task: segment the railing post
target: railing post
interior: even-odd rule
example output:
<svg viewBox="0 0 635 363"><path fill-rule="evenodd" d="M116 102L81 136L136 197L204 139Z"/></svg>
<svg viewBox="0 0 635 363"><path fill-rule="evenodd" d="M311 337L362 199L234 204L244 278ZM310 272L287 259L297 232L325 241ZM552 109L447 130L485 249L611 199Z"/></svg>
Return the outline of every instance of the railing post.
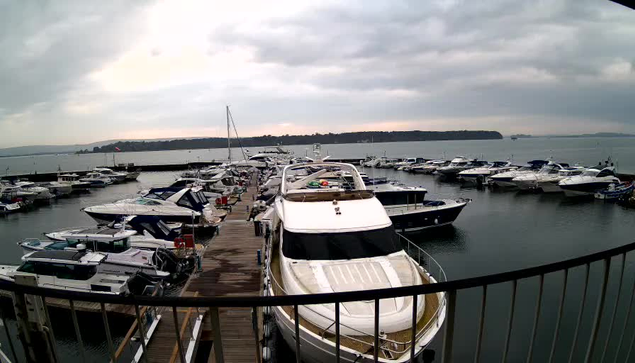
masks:
<svg viewBox="0 0 635 363"><path fill-rule="evenodd" d="M217 307L210 307L209 310L214 342L213 343L215 358L217 363L223 363L224 361L222 338L220 325L219 312Z"/></svg>
<svg viewBox="0 0 635 363"><path fill-rule="evenodd" d="M587 263L585 269L585 279L580 308L577 321L573 339L573 343L570 354L568 362L571 363L573 362L573 357L575 352L575 348L577 344L577 340L582 319L586 303L586 298L588 287L590 269L590 265L591 264Z"/></svg>
<svg viewBox="0 0 635 363"><path fill-rule="evenodd" d="M336 335L335 340L336 338L336 363L340 363L340 303L336 301L335 306L335 327Z"/></svg>
<svg viewBox="0 0 635 363"><path fill-rule="evenodd" d="M454 327L455 314L456 300L456 290L451 290L447 292L448 296L447 311L447 315L446 326L443 343L443 350L442 363L448 363L452 362L453 335Z"/></svg>
<svg viewBox="0 0 635 363"><path fill-rule="evenodd" d="M509 351L509 347L512 329L513 327L513 323L515 307L516 296L518 280L513 280L512 289L511 305L510 310L508 326L505 343L505 348L502 360L503 363L507 362L507 356Z"/></svg>
<svg viewBox="0 0 635 363"><path fill-rule="evenodd" d="M410 358L411 362L415 362L415 358L417 327L418 303L418 295L416 294L411 298L413 299L412 304L413 304L412 315L411 340L410 353Z"/></svg>
<svg viewBox="0 0 635 363"><path fill-rule="evenodd" d="M300 321L298 305L294 305L294 317L295 339L296 337L295 344L296 362L301 363L301 350L300 352L301 347L300 340L301 340L300 333Z"/></svg>
<svg viewBox="0 0 635 363"><path fill-rule="evenodd" d="M550 353L549 359L549 363L553 362L559 334L559 329L563 313L564 305L566 294L568 279L568 269L565 269L564 272L563 287L560 299L557 318L556 323L554 330L554 336Z"/></svg>
<svg viewBox="0 0 635 363"><path fill-rule="evenodd" d="M104 324L104 328L107 340L108 348L111 360L114 363L116 362L116 359L114 347L112 339L106 310L105 305L104 303L100 303L100 307L102 315L103 322Z"/></svg>
<svg viewBox="0 0 635 363"><path fill-rule="evenodd" d="M252 308L252 321L254 333L255 342L256 350L256 358L257 362L261 362L262 361L261 354L261 349L259 335L259 333L260 335L258 323L259 325L259 321L258 306L257 308L256 306Z"/></svg>
<svg viewBox="0 0 635 363"><path fill-rule="evenodd" d="M626 261L626 252L622 256L620 275L619 279L617 296L614 308L608 330L608 334L601 357L600 362L603 362L607 351L611 336L612 331L614 324L617 312L619 305L624 274L624 270Z"/></svg>
<svg viewBox="0 0 635 363"><path fill-rule="evenodd" d="M477 344L475 353L474 362L477 363L480 361L480 354L482 342L482 337L484 329L486 304L487 300L487 290L488 286L483 284L483 289L481 303L481 309L480 313L479 326L477 340Z"/></svg>
<svg viewBox="0 0 635 363"><path fill-rule="evenodd" d="M139 331L140 335L140 339L142 350L142 357L147 363L147 349L145 339L145 335L144 326L141 317L140 312L139 305L135 304L135 311L137 322L137 327Z"/></svg>
<svg viewBox="0 0 635 363"><path fill-rule="evenodd" d="M527 363L531 363L532 358L533 354L533 349L539 321L541 310L541 302L543 293L544 285L544 274L541 273L539 283L539 290L533 326L532 333L529 350L527 358Z"/></svg>
<svg viewBox="0 0 635 363"><path fill-rule="evenodd" d="M182 344L182 338L180 332L180 325L178 319L177 307L176 306L172 306L173 317L177 342L177 347L181 363L186 363L185 357Z"/></svg>
<svg viewBox="0 0 635 363"><path fill-rule="evenodd" d="M374 362L377 363L379 358L379 329L380 305L380 301L379 299L375 299L374 324L374 347L373 351L374 357Z"/></svg>
<svg viewBox="0 0 635 363"><path fill-rule="evenodd" d="M71 313L72 320L78 342L80 346L80 351L82 359L82 361L86 362L86 357L82 338L74 305L74 301L73 300L69 300L69 302Z"/></svg>
<svg viewBox="0 0 635 363"><path fill-rule="evenodd" d="M635 278L633 281L633 285L631 288L631 296L629 301L627 310L622 330L622 334L620 336L620 340L616 350L616 354L615 356L614 363L617 363L618 359L619 353L621 349L628 324L630 318L633 302L635 295ZM635 339L635 332L633 335L633 339Z"/></svg>
<svg viewBox="0 0 635 363"><path fill-rule="evenodd" d="M607 289L607 285L610 269L610 265L611 261L610 257L604 260L604 272L599 296L594 320L591 335L586 354L585 361L587 363L592 359L593 354L595 350L595 346L600 325L605 301L605 297Z"/></svg>

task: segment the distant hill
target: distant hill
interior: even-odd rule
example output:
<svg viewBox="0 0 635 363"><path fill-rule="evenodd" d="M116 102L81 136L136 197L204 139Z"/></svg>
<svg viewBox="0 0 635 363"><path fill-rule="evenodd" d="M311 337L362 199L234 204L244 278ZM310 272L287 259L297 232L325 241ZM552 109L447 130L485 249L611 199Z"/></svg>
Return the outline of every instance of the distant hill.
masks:
<svg viewBox="0 0 635 363"><path fill-rule="evenodd" d="M316 133L311 135L290 135L276 136L268 135L253 137L241 138L240 141L243 147L257 147L277 145L303 145L317 143L325 144L398 142L405 141L430 141L453 140L476 140L503 139L502 135L496 131L417 131L404 131L384 132L376 131L343 133L335 134L331 133L325 134ZM194 149L225 148L227 144L227 138L202 138L198 139L187 139L152 141L122 141L98 147L94 147L92 151L96 153L113 152L117 150L124 151L148 151Z"/></svg>

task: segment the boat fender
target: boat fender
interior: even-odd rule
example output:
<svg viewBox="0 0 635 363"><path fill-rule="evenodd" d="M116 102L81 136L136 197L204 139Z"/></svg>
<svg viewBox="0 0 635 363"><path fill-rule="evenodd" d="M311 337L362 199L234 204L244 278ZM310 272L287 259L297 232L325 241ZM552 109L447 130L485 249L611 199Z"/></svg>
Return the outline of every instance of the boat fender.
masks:
<svg viewBox="0 0 635 363"><path fill-rule="evenodd" d="M263 314L266 316L270 316L272 313L272 308L270 306L267 306L263 307Z"/></svg>
<svg viewBox="0 0 635 363"><path fill-rule="evenodd" d="M272 328L272 324L270 323L265 323L263 327L263 335L265 338L269 338L271 336Z"/></svg>
<svg viewBox="0 0 635 363"><path fill-rule="evenodd" d="M262 350L262 357L263 361L269 361L271 358L271 349L268 347L263 347Z"/></svg>

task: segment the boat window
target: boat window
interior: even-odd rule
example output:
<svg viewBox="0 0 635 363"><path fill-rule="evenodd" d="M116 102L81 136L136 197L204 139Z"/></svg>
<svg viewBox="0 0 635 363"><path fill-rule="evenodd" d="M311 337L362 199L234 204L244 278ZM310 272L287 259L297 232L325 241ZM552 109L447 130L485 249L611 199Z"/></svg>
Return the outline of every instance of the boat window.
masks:
<svg viewBox="0 0 635 363"><path fill-rule="evenodd" d="M123 239L109 242L96 241L96 247L97 251L103 252L118 253L123 252L129 249L128 240L127 238Z"/></svg>
<svg viewBox="0 0 635 363"><path fill-rule="evenodd" d="M613 176L615 175L613 171L610 169L603 169L603 170L599 172L596 176L599 177Z"/></svg>
<svg viewBox="0 0 635 363"><path fill-rule="evenodd" d="M152 206L156 205L160 205L162 204L154 200L147 198L139 198L136 200L136 204L143 205L148 205Z"/></svg>
<svg viewBox="0 0 635 363"><path fill-rule="evenodd" d="M317 234L307 233L295 233L284 230L282 252L288 258L304 260L335 260L365 258L380 256L384 256L402 250L397 235L392 226L376 230L338 233L321 233Z"/></svg>
<svg viewBox="0 0 635 363"><path fill-rule="evenodd" d="M182 207L184 207L192 209L193 207L192 203L190 201L187 197L187 195L183 195L176 204Z"/></svg>
<svg viewBox="0 0 635 363"><path fill-rule="evenodd" d="M171 187L185 187L187 185L188 181L186 180L178 180L172 184Z"/></svg>
<svg viewBox="0 0 635 363"><path fill-rule="evenodd" d="M423 202L425 197L426 191L410 191L406 192L401 191L397 192L377 192L376 195L377 199L385 206L398 205L403 205L410 204L419 203Z"/></svg>
<svg viewBox="0 0 635 363"><path fill-rule="evenodd" d="M17 270L17 271L31 273L35 273L35 264L31 262L24 262Z"/></svg>

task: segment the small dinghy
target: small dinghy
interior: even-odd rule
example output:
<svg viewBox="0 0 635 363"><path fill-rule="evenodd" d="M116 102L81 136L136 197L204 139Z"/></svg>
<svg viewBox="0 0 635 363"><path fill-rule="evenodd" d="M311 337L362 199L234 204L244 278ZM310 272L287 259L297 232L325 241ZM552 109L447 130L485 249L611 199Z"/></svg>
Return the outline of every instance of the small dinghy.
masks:
<svg viewBox="0 0 635 363"><path fill-rule="evenodd" d="M594 193L596 199L605 200L616 200L623 196L628 194L632 194L632 193L635 188L635 184L629 183L621 183L617 184L611 184L605 189L599 190Z"/></svg>

